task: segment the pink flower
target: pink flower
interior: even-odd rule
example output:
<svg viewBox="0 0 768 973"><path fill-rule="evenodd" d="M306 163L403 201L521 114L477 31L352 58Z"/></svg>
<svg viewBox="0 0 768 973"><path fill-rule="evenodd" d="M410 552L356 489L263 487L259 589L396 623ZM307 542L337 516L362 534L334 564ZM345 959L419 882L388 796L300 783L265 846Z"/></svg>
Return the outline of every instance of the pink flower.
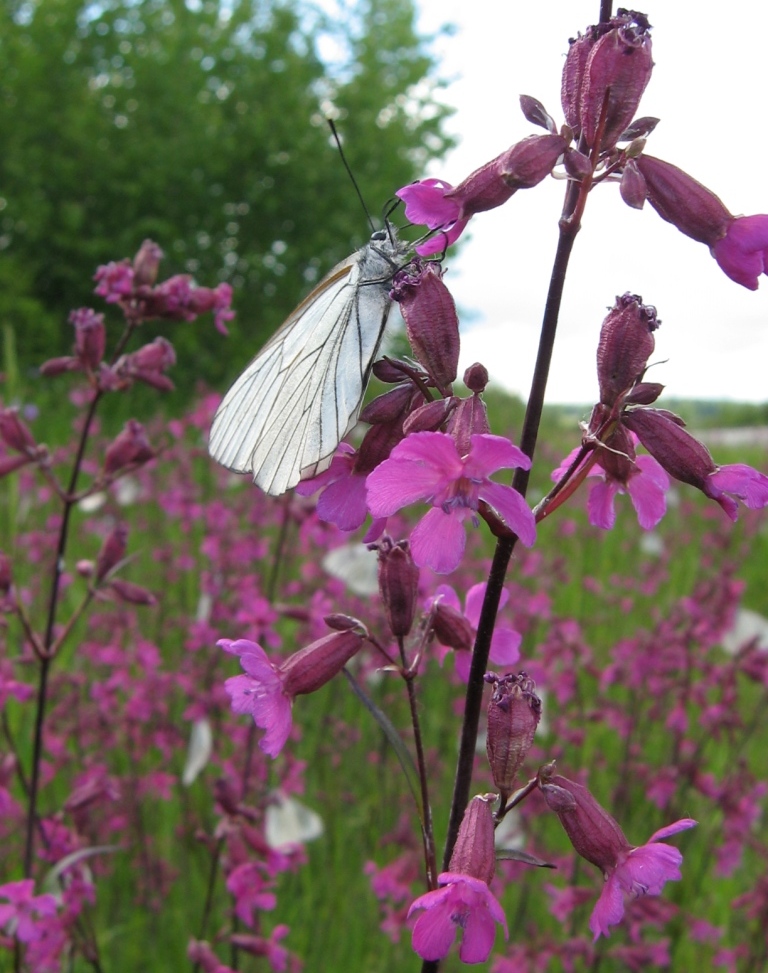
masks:
<svg viewBox="0 0 768 973"><path fill-rule="evenodd" d="M508 932L506 920L501 906L484 881L465 874L445 872L437 876L441 888L422 895L413 902L408 912L409 916L419 909L425 910L414 925L412 942L415 951L423 960L436 961L445 956L451 947L458 929L462 929L462 940L459 950L460 961L471 964L484 962L489 956L495 937L495 922L502 923L506 936Z"/></svg>
<svg viewBox="0 0 768 973"><path fill-rule="evenodd" d="M489 657L493 662L502 667L512 666L519 660L519 648L522 638L514 629L496 624L492 638ZM463 615L470 625L474 637L478 625L487 584L481 583L473 586L467 591ZM437 602L461 614L460 600L453 588L447 585L439 585L436 590L434 598L430 602L430 606ZM455 671L464 682L468 680L472 654L470 645L470 651L455 651ZM509 600L509 592L503 588L499 607L500 611ZM457 647L440 644L440 660L441 664L451 647ZM439 640L439 629L437 635Z"/></svg>
<svg viewBox="0 0 768 973"><path fill-rule="evenodd" d="M768 272L768 214L733 218L729 224L725 236L717 241L711 249L713 255L721 268L729 278L751 290L757 290L759 276Z"/></svg>
<svg viewBox="0 0 768 973"><path fill-rule="evenodd" d="M544 767L539 772L539 787L549 808L556 813L576 852L603 872L605 883L590 920L590 928L596 941L602 935L609 936L609 927L621 921L625 907L624 896L660 895L666 881L680 879L681 852L673 846L653 843L678 832L695 826L697 822L691 819L682 819L654 833L645 845L636 848L630 845L618 823L596 800L584 786L552 772L551 767Z"/></svg>
<svg viewBox="0 0 768 973"><path fill-rule="evenodd" d="M728 464L717 468L704 479L703 492L718 503L734 523L738 516L738 506L732 497L737 497L750 509L760 509L768 505L768 476L745 464Z"/></svg>
<svg viewBox="0 0 768 973"><path fill-rule="evenodd" d="M530 459L505 438L486 434L471 435L469 452L461 457L452 436L437 432L420 432L409 436L394 448L390 456L369 475L367 482L369 511L376 517L388 516L402 507L420 500L427 500L434 507L421 520L412 533L410 540L412 554L416 565L430 567L438 573L450 573L461 561L466 539L463 522L468 516L477 524L476 512L481 501L487 503L519 537L523 544L530 547L535 541L536 531L534 518L523 497L511 487L493 482L488 477L501 468L530 468Z"/></svg>
<svg viewBox="0 0 768 973"><path fill-rule="evenodd" d="M405 214L408 220L414 224L427 226L429 229L442 231L415 248L416 252L423 256L428 256L442 251L457 240L468 223L468 219L459 219L462 201L445 197L453 188L451 184L437 178L428 178L401 188L395 193L405 204Z"/></svg>
<svg viewBox="0 0 768 973"><path fill-rule="evenodd" d="M653 844L663 838L695 826L696 822L691 819L682 819L654 833L645 845L631 848L618 854L616 862L612 868L605 870L605 883L591 916L589 925L595 941L600 935L609 936L609 927L620 922L624 913L624 896L635 898L645 895L660 895L666 881L682 879L680 868L683 857L679 849L664 843Z"/></svg>
<svg viewBox="0 0 768 973"><path fill-rule="evenodd" d="M8 899L10 904L0 906L0 928L12 923L12 933L21 942L29 943L42 938L44 931L41 917L49 917L55 915L57 908L56 898L50 894L34 895L34 881L29 879L6 883L0 887L0 897Z"/></svg>
<svg viewBox="0 0 768 973"><path fill-rule="evenodd" d="M294 698L298 695L314 692L336 675L359 649L363 641L360 623L354 623L360 627L333 632L293 654L278 667L270 662L262 647L256 643L245 639L235 640L223 639L216 643L226 651L238 655L245 674L229 678L225 682L225 688L231 699L231 708L235 713L252 715L255 724L266 731L258 746L273 759L279 754L286 742L292 726L292 707Z"/></svg>
<svg viewBox="0 0 768 973"><path fill-rule="evenodd" d="M670 486L669 478L659 463L649 455L635 456L633 462L627 465L624 480L617 475L618 468L608 473L598 461L590 469L586 476L600 477L601 481L591 487L588 502L588 516L591 524L602 529L611 529L615 523L614 497L618 494L628 493L637 514L640 526L646 530L652 530L666 513L666 493ZM557 482L569 468L579 451L577 446L552 473L552 480Z"/></svg>

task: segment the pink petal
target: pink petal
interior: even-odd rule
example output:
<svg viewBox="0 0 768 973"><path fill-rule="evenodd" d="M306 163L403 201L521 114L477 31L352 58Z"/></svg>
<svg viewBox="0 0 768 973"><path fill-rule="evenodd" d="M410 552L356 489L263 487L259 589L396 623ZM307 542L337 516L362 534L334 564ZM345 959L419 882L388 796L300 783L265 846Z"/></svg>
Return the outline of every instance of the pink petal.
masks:
<svg viewBox="0 0 768 973"><path fill-rule="evenodd" d="M766 261L768 257L768 215L756 215L733 219L725 236L712 247L712 253L722 270L733 280L751 290L757 290L759 276L766 271Z"/></svg>
<svg viewBox="0 0 768 973"><path fill-rule="evenodd" d="M456 200L446 199L445 194L453 188L451 184L437 178L429 178L408 185L396 191L395 195L405 203L405 214L407 219L414 224L427 226L432 230L455 222L459 216L460 205Z"/></svg>
<svg viewBox="0 0 768 973"><path fill-rule="evenodd" d="M561 479L568 470L582 447L576 447L564 458L556 469L552 471L551 476L552 481L556 483Z"/></svg>
<svg viewBox="0 0 768 973"><path fill-rule="evenodd" d="M531 468L531 460L516 446L504 437L488 434L476 434L471 437L471 448L464 464L464 474L468 477L474 479L482 479L488 477L498 470L506 468L521 468L527 470Z"/></svg>
<svg viewBox="0 0 768 973"><path fill-rule="evenodd" d="M409 910L409 916L417 908L427 909L418 919L413 929L412 940L413 949L423 960L439 960L447 954L455 938L457 928L452 919L452 908L451 899L452 887L448 886L426 894L415 901Z"/></svg>
<svg viewBox="0 0 768 973"><path fill-rule="evenodd" d="M614 525L616 516L614 502L615 495L621 488L616 480L603 480L593 485L590 490L588 501L588 517L591 524L602 529L611 529Z"/></svg>
<svg viewBox="0 0 768 973"><path fill-rule="evenodd" d="M510 628L503 627L494 629L491 643L489 657L496 664L507 667L515 664L520 658L519 648L522 640L521 634Z"/></svg>
<svg viewBox="0 0 768 973"><path fill-rule="evenodd" d="M484 581L471 587L466 594L464 615L473 627L476 629L478 624L487 585ZM508 600L509 596L507 590L503 588L502 597ZM500 608L504 605L501 601Z"/></svg>
<svg viewBox="0 0 768 973"><path fill-rule="evenodd" d="M400 460L391 456L368 475L366 482L368 508L374 517L388 517L402 507L431 498L443 481L441 474L433 467L419 464L410 460Z"/></svg>
<svg viewBox="0 0 768 973"><path fill-rule="evenodd" d="M647 844L651 843L670 836L676 833L692 828L699 823L693 819L685 818L677 821L655 832L648 840Z"/></svg>
<svg viewBox="0 0 768 973"><path fill-rule="evenodd" d="M728 493L742 500L746 506L752 509L760 509L768 504L768 477L746 464L729 464L721 467L708 477L708 482L714 485L716 490Z"/></svg>
<svg viewBox="0 0 768 973"><path fill-rule="evenodd" d="M467 225L470 219L466 219L458 220L446 228L437 230L434 235L424 242L415 247L416 252L421 256L430 256L434 254L443 252L460 237Z"/></svg>
<svg viewBox="0 0 768 973"><path fill-rule="evenodd" d="M611 875L604 884L601 894L594 908L590 918L589 927L593 935L593 941L597 940L601 934L607 937L609 936L609 927L620 922L624 914L624 904L622 891L614 875Z"/></svg>
<svg viewBox="0 0 768 973"><path fill-rule="evenodd" d="M484 962L488 957L493 947L496 931L494 919L484 907L476 906L470 913L465 926L461 945L459 951L459 956L462 962L472 964Z"/></svg>
<svg viewBox="0 0 768 973"><path fill-rule="evenodd" d="M432 508L419 522L410 537L411 552L415 563L420 567L429 567L439 574L449 573L457 567L461 560L466 541L466 536L461 515L463 511L456 509L449 514L444 513L441 508Z"/></svg>
<svg viewBox="0 0 768 973"><path fill-rule="evenodd" d="M362 525L368 515L366 485L366 476L357 474L344 477L329 485L322 493L317 504L317 515L323 521L334 524L344 531L354 531Z"/></svg>
<svg viewBox="0 0 768 973"><path fill-rule="evenodd" d="M615 874L617 881L626 892L636 895L646 894L653 895L660 894L667 880L681 880L680 866L684 857L678 848L662 843L654 843L632 849L623 863L617 867Z"/></svg>
<svg viewBox="0 0 768 973"><path fill-rule="evenodd" d="M356 453L353 447L342 441L337 448L337 452L327 469L315 476L299 482L294 489L299 496L309 496L343 476L349 475Z"/></svg>
<svg viewBox="0 0 768 973"><path fill-rule="evenodd" d="M627 489L638 516L638 522L643 529L650 530L654 528L663 517L666 511L666 491L669 487L669 480L660 465L651 456L639 456L637 462L641 468L641 473L629 478ZM640 462L645 460L650 460L658 467L666 482L664 486L657 470L646 471Z"/></svg>
<svg viewBox="0 0 768 973"><path fill-rule="evenodd" d="M518 536L521 542L527 547L532 547L536 539L536 526L533 514L522 495L511 487L486 480L481 484L479 491L479 497L490 505L503 520Z"/></svg>

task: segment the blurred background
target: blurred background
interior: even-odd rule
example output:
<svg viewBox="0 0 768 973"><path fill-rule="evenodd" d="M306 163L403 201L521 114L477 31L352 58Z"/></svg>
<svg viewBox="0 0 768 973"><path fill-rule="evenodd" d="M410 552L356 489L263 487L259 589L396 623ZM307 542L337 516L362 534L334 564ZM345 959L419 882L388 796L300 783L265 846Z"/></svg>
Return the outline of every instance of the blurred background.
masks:
<svg viewBox="0 0 768 973"><path fill-rule="evenodd" d="M161 274L189 272L202 284L232 283L238 316L228 341L179 325L173 338L179 357L174 379L187 396L198 379L223 389L321 274L368 238L367 222L327 130L326 115L336 120L352 170L375 218L397 188L413 179L438 174L453 183L533 130L518 109L519 94L536 95L560 122L559 79L568 41L597 17L595 0L553 0L543 17L539 5L500 5L490 0L369 0L351 3L254 0L250 3L111 0L15 0L2 4L0 102L0 317L14 341L24 375L49 355L67 353L71 339L68 310L91 302L90 280L97 264L132 255L146 236L155 239L167 253ZM616 185L606 185L593 195L570 270L548 401L587 404L595 398L594 353L600 322L616 294L629 290L658 307L662 322L653 377L674 397L764 402L768 306L765 290L753 294L725 278L704 247L684 237L650 211L632 211L621 202ZM762 212L768 204L762 169L767 136L754 111L763 87L761 39L768 29L768 9L755 2L742 5L739 24L694 22L686 5L663 3L648 11L654 30L655 71L640 110L662 118L648 148L711 187L735 214ZM472 223L464 243L447 258L448 280L462 312L465 365L479 359L489 366L495 387L526 396L556 236L563 186L551 179Z"/></svg>

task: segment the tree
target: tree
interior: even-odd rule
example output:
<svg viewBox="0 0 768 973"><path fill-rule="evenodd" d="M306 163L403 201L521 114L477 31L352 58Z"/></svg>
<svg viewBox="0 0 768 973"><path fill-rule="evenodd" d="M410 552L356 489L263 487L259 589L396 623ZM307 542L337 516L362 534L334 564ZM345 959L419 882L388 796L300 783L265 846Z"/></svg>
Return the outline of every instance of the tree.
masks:
<svg viewBox="0 0 768 973"><path fill-rule="evenodd" d="M16 329L19 352L26 365L67 350L71 337L66 319L69 309L87 302L86 284L98 264L133 254L146 236L157 240L166 252L162 273L191 272L207 285L226 279L234 286L239 320L211 356L211 336L180 326L175 339L182 372L219 383L250 357L323 271L367 239L366 223L328 131L326 115L336 115L350 163L374 211L451 144L441 129L449 109L432 103L434 61L414 27L413 0L367 0L333 22L295 0L241 0L232 4L208 0L104 0L95 4L79 0L5 0L0 13L0 60L6 66L0 80L0 235L6 288L0 310ZM319 37L330 38L343 54L332 64L323 63L317 51Z"/></svg>

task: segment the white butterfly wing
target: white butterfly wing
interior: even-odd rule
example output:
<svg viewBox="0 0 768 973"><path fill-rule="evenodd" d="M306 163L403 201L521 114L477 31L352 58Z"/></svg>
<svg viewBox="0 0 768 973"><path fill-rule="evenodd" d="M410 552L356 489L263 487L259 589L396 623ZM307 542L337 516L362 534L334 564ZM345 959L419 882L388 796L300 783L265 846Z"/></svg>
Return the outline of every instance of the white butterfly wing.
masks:
<svg viewBox="0 0 768 973"><path fill-rule="evenodd" d="M355 424L374 359L382 338L391 303L389 296L390 280L403 250L392 236L377 232L369 244L335 267L297 308L229 390L214 417L208 445L213 458L233 471L253 474L254 482L269 494L278 495L327 468L339 442Z"/></svg>

